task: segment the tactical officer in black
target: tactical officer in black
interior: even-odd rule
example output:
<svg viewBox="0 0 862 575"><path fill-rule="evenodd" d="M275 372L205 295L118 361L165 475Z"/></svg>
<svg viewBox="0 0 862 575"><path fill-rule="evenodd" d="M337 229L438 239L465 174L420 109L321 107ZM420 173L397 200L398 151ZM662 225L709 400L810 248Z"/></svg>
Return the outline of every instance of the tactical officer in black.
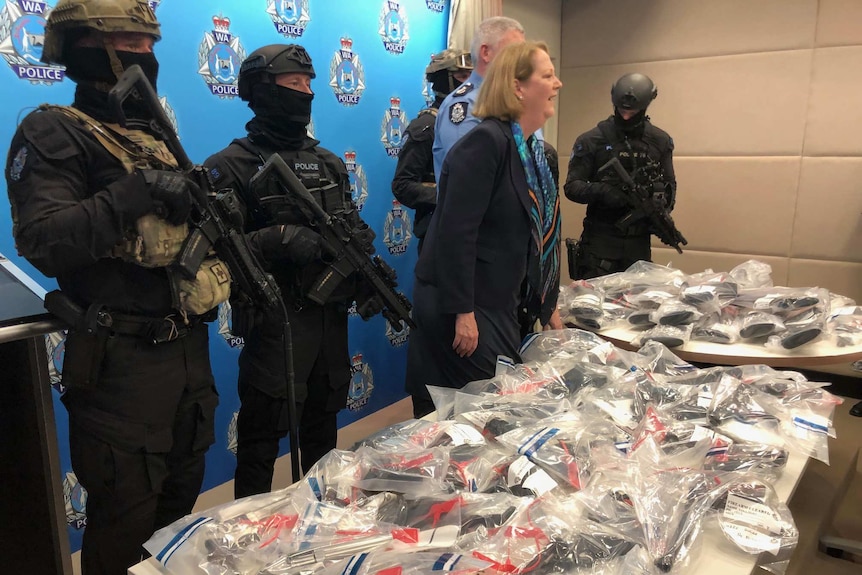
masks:
<svg viewBox="0 0 862 575"><path fill-rule="evenodd" d="M354 300L356 282L345 282L326 305L317 305L304 297L311 285L327 267L322 240L301 214L284 210L277 218L253 196L249 182L270 155L277 152L328 213L341 213L353 209L347 170L341 159L307 135L313 97L311 81L316 75L310 58L303 46L268 45L253 52L242 64L239 77L239 95L256 114L246 126L248 137L237 139L205 162L216 187L233 187L246 207L246 231L254 252L277 281L286 304L292 336L302 470L306 471L322 456L337 445L337 412L345 406L350 376L348 348L348 305ZM236 498L269 491L280 441L289 431L281 320L271 317L257 317L240 354L238 387L241 404L237 425L238 435L235 492ZM234 325L251 310L241 309L234 299Z"/></svg>
<svg viewBox="0 0 862 575"><path fill-rule="evenodd" d="M158 64L151 48L160 37L160 26L147 3L134 0L60 0L52 10L45 29L42 61L66 66L66 75L77 83L73 106L42 106L24 118L14 135L5 169L17 248L41 272L56 279L61 291L48 294L45 305L72 326L66 337L62 381L66 389L62 399L68 411L72 468L86 492L87 519L81 558L83 574L121 575L142 558L142 545L156 530L191 512L203 482L205 452L214 440L213 419L218 399L210 366L206 320L214 319L214 307L228 296L229 277L223 263L213 258L206 267L218 269L214 284L223 286L217 298L204 297L199 285L174 276L169 267L188 232L187 219L193 195L201 191L178 170L176 160L151 130L146 106L130 98L123 107L129 123L121 128L108 105L108 91L127 67L138 63L155 86Z"/></svg>
<svg viewBox="0 0 862 575"><path fill-rule="evenodd" d="M618 157L624 169L638 177L648 178L654 192L662 194L669 211L674 207L676 183L672 159L673 141L667 133L653 125L646 113L647 108L657 95L657 90L651 79L643 74L625 74L612 86L611 93L615 114L577 138L573 148L564 189L569 200L588 205L577 257L577 270L569 270L574 279L587 279L624 270L638 260L650 261L651 257L649 224L644 218L623 229L616 223L631 211L619 182L613 178L613 172L599 174L598 169L614 157Z"/></svg>
<svg viewBox="0 0 862 575"><path fill-rule="evenodd" d="M436 204L437 193L434 170L432 149L438 108L447 95L468 78L473 68L470 53L452 49L448 49L433 56L425 71L427 81L432 84L435 99L430 107L419 112L418 116L407 126L392 183L392 193L401 204L415 210L414 233L419 239L419 252Z"/></svg>

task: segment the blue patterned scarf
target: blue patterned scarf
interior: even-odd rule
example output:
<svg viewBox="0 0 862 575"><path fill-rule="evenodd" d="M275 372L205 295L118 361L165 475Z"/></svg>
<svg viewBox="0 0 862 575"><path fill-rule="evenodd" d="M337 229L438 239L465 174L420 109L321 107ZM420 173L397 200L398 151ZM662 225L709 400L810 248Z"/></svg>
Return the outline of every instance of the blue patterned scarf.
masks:
<svg viewBox="0 0 862 575"><path fill-rule="evenodd" d="M540 255L539 262L531 264L527 293L527 303L534 301L537 294L541 307L549 293L558 290L560 267L560 244L561 222L558 190L547 162L542 143L533 134L525 141L523 131L519 123L512 121L511 126L518 151L526 176L532 204L530 214L532 224L532 238ZM548 319L543 317L543 323Z"/></svg>

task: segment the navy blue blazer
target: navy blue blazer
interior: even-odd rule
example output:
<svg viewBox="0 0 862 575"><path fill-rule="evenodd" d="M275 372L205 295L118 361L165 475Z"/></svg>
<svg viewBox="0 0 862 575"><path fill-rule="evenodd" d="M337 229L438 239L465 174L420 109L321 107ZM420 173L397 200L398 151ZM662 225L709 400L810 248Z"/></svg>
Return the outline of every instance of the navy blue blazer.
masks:
<svg viewBox="0 0 862 575"><path fill-rule="evenodd" d="M495 118L487 118L457 142L445 159L438 184L438 200L415 272L417 279L438 287L438 312L446 314L474 312L474 306L515 312L520 304L527 271L528 253L536 248L531 238L530 201L527 181L510 125Z"/></svg>

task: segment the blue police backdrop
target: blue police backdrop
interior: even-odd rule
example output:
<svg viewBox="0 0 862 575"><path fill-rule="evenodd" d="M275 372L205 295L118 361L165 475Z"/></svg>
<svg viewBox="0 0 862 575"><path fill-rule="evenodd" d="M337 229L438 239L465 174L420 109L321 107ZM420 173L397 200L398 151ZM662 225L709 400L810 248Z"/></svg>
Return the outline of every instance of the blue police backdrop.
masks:
<svg viewBox="0 0 862 575"><path fill-rule="evenodd" d="M159 94L192 161L201 161L243 133L251 112L237 96L236 78L243 58L258 47L273 43L301 43L311 54L318 77L311 83L315 94L310 132L327 148L344 159L350 173L354 198L366 222L376 231L376 249L397 270L402 291L410 295L417 248L412 237L412 217L393 201L390 185L405 126L431 100L430 90L423 77L430 55L445 48L450 0L180 0L154 0L150 2L161 22L163 37L154 50L160 62ZM0 5L0 52L7 65L0 72L0 142L7 146L19 120L41 102L70 104L75 89L61 68L41 65L40 58L45 22L54 4L32 0L1 0ZM346 425L404 397L403 384L408 333L393 331L379 315L366 323L354 314L350 321L350 345L353 374L348 408L339 415L339 425ZM211 328L211 356L221 399L216 418L217 441L208 454L204 491L232 478L235 462L231 448L235 438L237 356L242 340L232 336L226 308ZM86 525L86 497L71 469L66 432L67 416L59 400L63 350L63 333L47 336L60 448L67 516L73 551L80 548L81 529ZM9 210L0 211L0 252L47 290L56 288L56 281L44 277L16 253Z"/></svg>

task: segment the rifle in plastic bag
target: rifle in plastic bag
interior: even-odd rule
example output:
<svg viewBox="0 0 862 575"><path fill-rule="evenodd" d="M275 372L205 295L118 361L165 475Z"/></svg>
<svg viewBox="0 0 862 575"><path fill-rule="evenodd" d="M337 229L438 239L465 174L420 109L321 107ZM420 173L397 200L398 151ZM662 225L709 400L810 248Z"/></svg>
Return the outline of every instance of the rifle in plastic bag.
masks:
<svg viewBox="0 0 862 575"><path fill-rule="evenodd" d="M623 183L622 189L632 209L629 213L618 221L615 225L622 231L635 222L644 218L648 219L652 231L663 243L676 249L679 254L683 253L680 244L687 245L687 241L677 228L664 203L664 198L655 197L646 186L637 184L629 173L624 168L616 156L599 168L599 174L612 168Z"/></svg>
<svg viewBox="0 0 862 575"><path fill-rule="evenodd" d="M402 294L396 291L398 274L379 255L371 256L374 250L371 240L374 235L349 223L344 214L329 214L321 208L307 189L278 154L273 154L266 161L263 167L251 178L250 185L253 194L267 203L284 202L286 206L296 207L309 223L314 225L334 255L333 261L315 282L311 290L306 296L310 300L322 305L341 282L355 271L373 290L383 308L381 312L393 328L401 332L403 323L415 329L415 324L410 316L411 302ZM270 193L268 188L275 181L286 193L274 195ZM277 206L270 207L277 210Z"/></svg>

